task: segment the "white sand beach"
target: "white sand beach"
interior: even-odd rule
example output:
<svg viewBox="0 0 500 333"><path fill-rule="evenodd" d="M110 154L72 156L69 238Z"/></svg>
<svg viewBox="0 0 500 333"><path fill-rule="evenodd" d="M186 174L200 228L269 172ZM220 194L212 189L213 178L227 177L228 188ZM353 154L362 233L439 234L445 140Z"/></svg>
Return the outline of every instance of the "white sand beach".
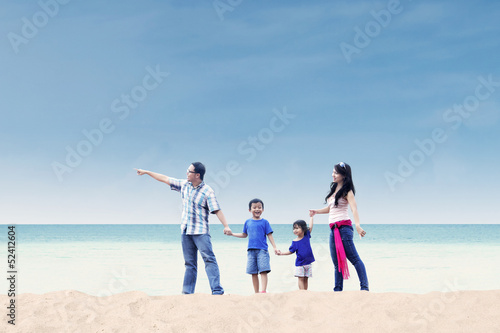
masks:
<svg viewBox="0 0 500 333"><path fill-rule="evenodd" d="M203 294L168 296L149 296L142 292L127 292L106 297L97 297L74 291L62 291L43 294L20 294L16 300L16 326L8 324L6 315L0 324L0 331L7 332L152 332L334 332L500 332L500 290L488 291L433 292L425 294L381 293L350 291L339 293L329 292L297 291L282 293L259 294L248 296L229 294L218 296ZM4 307L10 301L4 294L0 298Z"/></svg>

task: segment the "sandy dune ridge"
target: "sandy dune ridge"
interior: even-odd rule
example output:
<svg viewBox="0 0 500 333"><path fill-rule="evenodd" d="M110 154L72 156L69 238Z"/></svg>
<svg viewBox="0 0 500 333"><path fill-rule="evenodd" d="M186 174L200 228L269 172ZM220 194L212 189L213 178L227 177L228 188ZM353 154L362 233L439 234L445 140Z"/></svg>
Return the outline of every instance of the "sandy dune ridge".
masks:
<svg viewBox="0 0 500 333"><path fill-rule="evenodd" d="M221 296L213 296L204 294L166 296L149 296L142 292L127 292L106 297L96 297L76 291L60 291L40 295L23 293L16 298L16 326L8 324L8 309L4 306L5 315L0 325L0 331L5 332L174 332L330 332L338 331L369 332L500 332L500 290L490 291L471 291L433 292L426 294L382 293L350 291L341 293L302 291L262 294L247 296L228 294ZM2 304L8 305L9 297L1 295Z"/></svg>

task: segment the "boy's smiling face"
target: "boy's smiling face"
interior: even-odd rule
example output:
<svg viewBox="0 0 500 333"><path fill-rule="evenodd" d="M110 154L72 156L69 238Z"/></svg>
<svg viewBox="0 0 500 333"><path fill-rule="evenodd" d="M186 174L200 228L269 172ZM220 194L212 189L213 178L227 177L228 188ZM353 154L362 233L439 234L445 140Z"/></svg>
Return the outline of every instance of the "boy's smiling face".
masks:
<svg viewBox="0 0 500 333"><path fill-rule="evenodd" d="M259 202L257 203L252 203L249 211L252 213L253 219L257 220L261 218L260 217L264 210L261 203Z"/></svg>

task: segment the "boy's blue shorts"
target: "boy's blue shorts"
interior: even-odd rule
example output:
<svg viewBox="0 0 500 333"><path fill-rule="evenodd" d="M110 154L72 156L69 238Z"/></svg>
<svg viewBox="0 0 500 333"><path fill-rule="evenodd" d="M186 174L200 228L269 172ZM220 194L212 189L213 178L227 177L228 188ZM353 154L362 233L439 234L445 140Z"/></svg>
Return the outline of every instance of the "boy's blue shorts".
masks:
<svg viewBox="0 0 500 333"><path fill-rule="evenodd" d="M260 249L249 249L247 253L247 267L246 274L256 274L266 272L271 272L270 263L270 258L268 250Z"/></svg>

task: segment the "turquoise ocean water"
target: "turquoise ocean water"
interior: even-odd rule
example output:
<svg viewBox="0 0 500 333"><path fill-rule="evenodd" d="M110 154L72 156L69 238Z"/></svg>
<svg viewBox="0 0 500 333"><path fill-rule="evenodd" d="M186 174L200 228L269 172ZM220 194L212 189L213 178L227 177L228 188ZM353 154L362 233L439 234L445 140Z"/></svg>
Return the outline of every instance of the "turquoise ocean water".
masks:
<svg viewBox="0 0 500 333"><path fill-rule="evenodd" d="M23 293L42 293L64 290L74 290L101 296L136 290L142 291L150 295L171 295L180 293L184 270L180 239L180 225L16 225L16 261L18 273L18 292ZM359 253L366 266L372 292L393 292L424 293L432 291L475 290L500 289L498 264L500 260L500 225L366 225L367 237L360 239L356 234L354 240ZM211 224L210 229L214 249L221 272L221 282L227 293L249 295L253 292L251 278L245 273L247 240L223 235L221 224ZM329 230L326 224L316 224L313 231L312 245L316 260L313 266L313 275L308 288L315 291L330 291L333 287L333 269L328 246ZM293 275L295 256L272 256L268 292L285 292L297 289L297 280ZM290 225L273 225L275 241L280 249L287 250L294 237ZM197 292L206 293L210 292L201 256L199 264ZM344 290L359 290L359 284L354 267L350 265L351 278L344 283ZM0 240L7 258L7 226L3 225L0 234ZM229 225L234 232L241 232L243 225ZM8 287L5 281L0 294L6 294ZM6 262L4 272L8 271Z"/></svg>

